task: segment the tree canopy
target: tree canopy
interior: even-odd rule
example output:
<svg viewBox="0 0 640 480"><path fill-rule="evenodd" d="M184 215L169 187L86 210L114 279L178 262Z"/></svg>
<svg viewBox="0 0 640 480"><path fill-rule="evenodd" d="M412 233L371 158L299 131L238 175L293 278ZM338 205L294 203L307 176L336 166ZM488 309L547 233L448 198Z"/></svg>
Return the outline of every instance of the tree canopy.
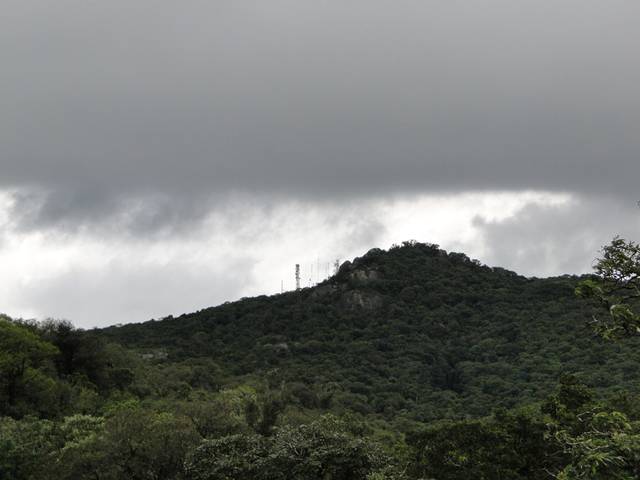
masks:
<svg viewBox="0 0 640 480"><path fill-rule="evenodd" d="M640 335L640 244L617 237L611 243L602 249L602 255L598 258L594 268L596 277L584 281L578 286L577 292L580 296L593 299L608 309L609 316L594 316L594 324L599 334L606 338L613 339Z"/></svg>

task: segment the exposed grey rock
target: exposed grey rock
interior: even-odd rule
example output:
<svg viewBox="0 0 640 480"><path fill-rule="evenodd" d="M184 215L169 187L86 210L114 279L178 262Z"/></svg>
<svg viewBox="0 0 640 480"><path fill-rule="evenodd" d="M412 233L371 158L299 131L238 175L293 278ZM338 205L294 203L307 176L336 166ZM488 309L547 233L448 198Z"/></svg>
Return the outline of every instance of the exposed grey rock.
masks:
<svg viewBox="0 0 640 480"><path fill-rule="evenodd" d="M315 288L314 289L310 296L313 299L319 298L330 294L336 291L337 290L337 286L333 284L324 284L326 285L322 285Z"/></svg>
<svg viewBox="0 0 640 480"><path fill-rule="evenodd" d="M365 281L372 281L381 279L381 275L377 270L362 269L358 269L350 273L350 278L354 280Z"/></svg>
<svg viewBox="0 0 640 480"><path fill-rule="evenodd" d="M381 296L375 293L358 290L351 290L344 293L342 299L347 308L355 309L374 310L383 307L383 301Z"/></svg>

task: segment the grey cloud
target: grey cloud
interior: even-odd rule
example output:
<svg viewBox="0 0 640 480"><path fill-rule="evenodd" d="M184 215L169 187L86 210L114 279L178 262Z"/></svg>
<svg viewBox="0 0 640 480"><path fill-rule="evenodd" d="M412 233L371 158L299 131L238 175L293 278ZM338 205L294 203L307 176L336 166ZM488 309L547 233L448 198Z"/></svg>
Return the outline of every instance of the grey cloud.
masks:
<svg viewBox="0 0 640 480"><path fill-rule="evenodd" d="M331 269L324 267L338 258L344 260L361 254L372 245L379 244L386 233L385 225L373 215L377 209L361 203L330 209L307 203L294 203L287 205L249 204L238 201L210 216L197 228L166 237L154 238L134 232L135 238L129 238L121 232L81 230L70 236L69 231L45 233L41 243L32 247L44 263L19 266L15 272L9 269L4 285L0 285L0 307L13 316L33 315L39 318L49 317L66 318L83 327L124 323L192 311L243 296L278 292L282 281L287 290L293 287L294 263L302 264L305 278L317 278L316 262L322 262L321 277ZM60 271L56 259L58 255L66 259ZM72 253L64 251L69 239Z"/></svg>
<svg viewBox="0 0 640 480"><path fill-rule="evenodd" d="M22 289L13 300L14 315L37 308L36 317L41 318L51 317L70 319L78 326L85 327L105 326L120 323L136 322L192 311L239 297L242 291L256 281L250 274L252 262L249 258L230 261L225 270L215 272L203 266L199 268L187 263L173 262L166 265L146 265L118 262L100 271L90 269L76 268L58 277L38 282L26 289Z"/></svg>
<svg viewBox="0 0 640 480"><path fill-rule="evenodd" d="M11 193L12 203L7 212L14 229L25 231L46 230L51 229L68 233L76 233L82 230L90 229L99 234L115 234L123 236L137 236L160 237L181 234L194 228L194 224L202 220L214 206L228 203L228 199L216 199L212 196L180 194L169 195L162 193L111 192L107 190L77 188L60 190L52 189L46 191L31 187Z"/></svg>
<svg viewBox="0 0 640 480"><path fill-rule="evenodd" d="M8 0L0 20L0 56L4 61L0 86L0 187L40 189L49 194L35 212L31 203L19 206L32 224L85 222L117 215L134 199L146 198L140 223L157 230L194 210L196 217L216 205L211 196L240 192L318 199L372 196L412 190L431 191L546 189L633 197L640 172L640 95L640 64L634 60L640 35L635 23L640 5L632 1L565 0L556 2L493 0L482 2L381 1L321 2L306 0L175 2L164 1L112 2ZM178 203L164 202L163 195Z"/></svg>
<svg viewBox="0 0 640 480"><path fill-rule="evenodd" d="M489 221L477 216L473 223L480 231L485 245L488 250L481 259L488 264L511 268L522 274L537 276L559 275L569 273L590 273L594 262L602 246L608 244L616 234L629 239L636 239L640 237L640 212L635 203L626 204L613 197L577 197L573 202L564 205L548 206L532 204L525 207L512 217L502 221Z"/></svg>

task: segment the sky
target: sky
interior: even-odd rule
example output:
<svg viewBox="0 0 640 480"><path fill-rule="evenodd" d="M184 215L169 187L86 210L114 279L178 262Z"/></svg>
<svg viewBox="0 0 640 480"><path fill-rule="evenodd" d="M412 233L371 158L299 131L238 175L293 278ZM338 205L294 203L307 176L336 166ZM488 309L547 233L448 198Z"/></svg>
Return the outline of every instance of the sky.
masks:
<svg viewBox="0 0 640 480"><path fill-rule="evenodd" d="M302 264L303 285L313 284L332 271L332 264L410 239L431 243L531 277L589 272L600 248L616 235L640 241L640 191L640 64L636 59L640 38L638 1L552 0L194 0L187 2L160 0L5 0L0 25L0 312L23 318L65 318L84 328L140 321L188 312L247 296L276 293L294 288L294 264Z"/></svg>

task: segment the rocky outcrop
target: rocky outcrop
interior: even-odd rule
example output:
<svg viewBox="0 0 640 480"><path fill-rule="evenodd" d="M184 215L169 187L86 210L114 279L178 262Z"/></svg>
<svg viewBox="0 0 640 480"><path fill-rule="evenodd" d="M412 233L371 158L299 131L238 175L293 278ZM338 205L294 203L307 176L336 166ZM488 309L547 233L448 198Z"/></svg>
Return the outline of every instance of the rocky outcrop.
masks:
<svg viewBox="0 0 640 480"><path fill-rule="evenodd" d="M349 278L353 280L364 282L373 281L381 279L381 275L378 271L370 269L356 269L349 274Z"/></svg>
<svg viewBox="0 0 640 480"><path fill-rule="evenodd" d="M334 292L338 289L337 285L333 284L323 284L325 285L320 285L314 288L310 296L311 299L315 299L324 297Z"/></svg>
<svg viewBox="0 0 640 480"><path fill-rule="evenodd" d="M346 292L342 296L342 301L347 308L354 309L375 310L381 308L383 305L383 299L379 294L360 290L351 290Z"/></svg>

